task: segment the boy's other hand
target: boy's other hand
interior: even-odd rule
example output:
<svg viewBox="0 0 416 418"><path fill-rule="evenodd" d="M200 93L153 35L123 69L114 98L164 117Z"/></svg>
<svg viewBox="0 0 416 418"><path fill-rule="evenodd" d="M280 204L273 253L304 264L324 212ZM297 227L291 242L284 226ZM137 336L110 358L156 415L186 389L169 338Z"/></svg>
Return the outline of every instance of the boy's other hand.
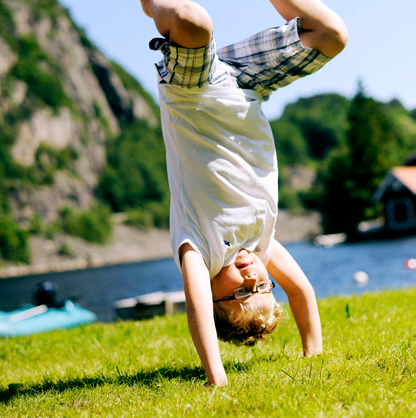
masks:
<svg viewBox="0 0 416 418"><path fill-rule="evenodd" d="M212 383L208 381L204 384L204 387L214 387L212 386L220 387L224 387L228 385L228 381L227 379L217 383Z"/></svg>

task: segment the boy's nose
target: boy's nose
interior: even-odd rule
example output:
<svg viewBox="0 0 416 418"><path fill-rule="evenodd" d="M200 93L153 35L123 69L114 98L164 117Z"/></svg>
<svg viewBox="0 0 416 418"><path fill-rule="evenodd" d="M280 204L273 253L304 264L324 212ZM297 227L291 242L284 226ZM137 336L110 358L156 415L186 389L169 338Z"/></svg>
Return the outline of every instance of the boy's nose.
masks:
<svg viewBox="0 0 416 418"><path fill-rule="evenodd" d="M244 276L245 282L246 280L247 285L253 289L256 287L257 283L257 273L253 272L252 273L248 273Z"/></svg>

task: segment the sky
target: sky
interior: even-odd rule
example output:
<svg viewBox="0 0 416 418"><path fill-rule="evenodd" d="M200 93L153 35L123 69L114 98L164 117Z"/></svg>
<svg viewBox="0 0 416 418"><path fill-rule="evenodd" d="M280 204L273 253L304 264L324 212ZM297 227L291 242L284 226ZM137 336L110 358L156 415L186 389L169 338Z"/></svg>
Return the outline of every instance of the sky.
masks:
<svg viewBox="0 0 416 418"><path fill-rule="evenodd" d="M323 93L337 93L352 99L357 90L358 82L362 80L366 94L380 101L389 101L395 98L399 99L405 107L411 109L416 108L416 67L415 36L413 28L416 11L416 0L328 0L324 2L343 17L349 32L349 41L346 49L318 72L277 91L271 97L263 106L264 111L271 120L280 116L284 107L300 98ZM159 35L152 20L141 11L140 0L59 0L61 4L68 8L75 22L85 29L90 40L109 58L117 62L133 75L152 96L158 101L156 73L153 63L161 58L160 52L150 51L148 47L149 40ZM214 34L218 48L241 40L257 32L269 27L279 26L285 23L268 0L199 0L198 3L205 7L210 14L214 23Z"/></svg>

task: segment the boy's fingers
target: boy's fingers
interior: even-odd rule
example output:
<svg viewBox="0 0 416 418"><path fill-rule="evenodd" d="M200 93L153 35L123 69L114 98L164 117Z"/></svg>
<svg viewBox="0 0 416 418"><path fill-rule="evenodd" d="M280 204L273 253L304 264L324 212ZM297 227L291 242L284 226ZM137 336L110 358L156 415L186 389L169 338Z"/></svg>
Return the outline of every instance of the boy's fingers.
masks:
<svg viewBox="0 0 416 418"><path fill-rule="evenodd" d="M228 381L225 381L219 384L211 383L207 381L204 385L204 387L226 387L224 386L228 385Z"/></svg>

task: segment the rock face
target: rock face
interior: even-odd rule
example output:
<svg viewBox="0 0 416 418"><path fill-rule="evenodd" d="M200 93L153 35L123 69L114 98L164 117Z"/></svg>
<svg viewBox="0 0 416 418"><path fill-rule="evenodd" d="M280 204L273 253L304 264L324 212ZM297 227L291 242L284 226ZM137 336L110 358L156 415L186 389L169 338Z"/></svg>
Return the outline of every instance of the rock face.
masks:
<svg viewBox="0 0 416 418"><path fill-rule="evenodd" d="M159 122L151 102L140 94L139 89L125 85L117 66L105 58L88 40L72 21L67 12L54 0L0 0L0 133L7 137L13 162L23 169L41 164L39 153L41 149L58 154L64 150L71 150L74 157L70 167L58 167L51 182L15 188L10 194L14 216L23 221L29 213L37 212L46 220L53 220L62 206L69 202L74 203L83 209L89 208L93 199L93 194L101 171L106 164L106 142L120 134L122 123L137 118L147 120L150 125L156 126ZM47 91L49 85L56 89L57 95Z"/></svg>

